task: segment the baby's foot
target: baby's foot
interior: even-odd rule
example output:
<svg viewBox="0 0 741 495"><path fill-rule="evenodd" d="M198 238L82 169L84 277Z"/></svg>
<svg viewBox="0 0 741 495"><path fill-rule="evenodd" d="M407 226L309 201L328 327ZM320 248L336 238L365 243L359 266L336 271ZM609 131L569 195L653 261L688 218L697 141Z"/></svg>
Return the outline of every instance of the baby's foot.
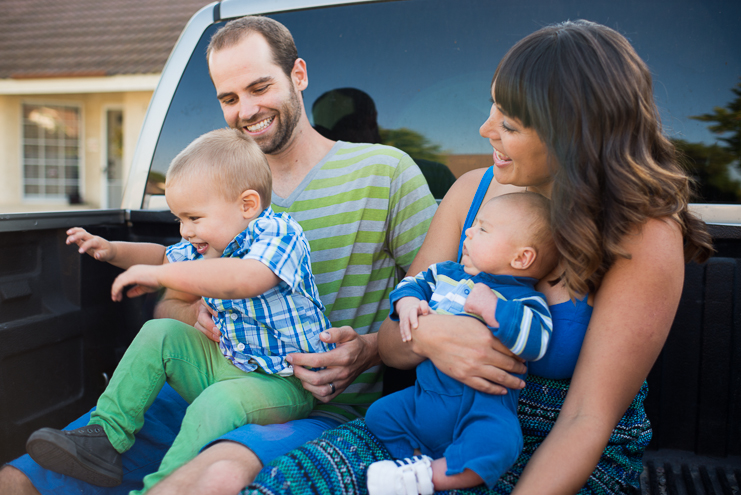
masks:
<svg viewBox="0 0 741 495"><path fill-rule="evenodd" d="M388 460L376 462L369 467L367 475L368 495L431 495L434 491L432 480L431 458L423 455L394 461Z"/></svg>

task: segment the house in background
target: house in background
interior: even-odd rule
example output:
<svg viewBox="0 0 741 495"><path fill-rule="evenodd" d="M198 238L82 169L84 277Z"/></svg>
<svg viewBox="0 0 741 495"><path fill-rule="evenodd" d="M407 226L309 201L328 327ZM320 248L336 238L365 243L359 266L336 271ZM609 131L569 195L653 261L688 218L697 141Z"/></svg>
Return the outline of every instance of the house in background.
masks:
<svg viewBox="0 0 741 495"><path fill-rule="evenodd" d="M189 18L210 1L202 0L1 0L0 5L0 213L79 208L119 208L123 186L148 104L169 54Z"/></svg>

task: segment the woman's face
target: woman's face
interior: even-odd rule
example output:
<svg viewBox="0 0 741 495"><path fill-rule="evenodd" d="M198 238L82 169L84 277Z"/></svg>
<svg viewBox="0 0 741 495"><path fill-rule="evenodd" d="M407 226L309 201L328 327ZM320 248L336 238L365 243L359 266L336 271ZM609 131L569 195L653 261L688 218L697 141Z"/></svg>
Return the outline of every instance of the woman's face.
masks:
<svg viewBox="0 0 741 495"><path fill-rule="evenodd" d="M549 165L547 146L539 137L534 129L525 127L518 119L505 116L494 101L492 105L489 117L480 128L480 133L483 137L487 138L494 149L494 176L499 183L525 187L549 198L553 180L553 171ZM494 89L492 85L492 100L494 96Z"/></svg>

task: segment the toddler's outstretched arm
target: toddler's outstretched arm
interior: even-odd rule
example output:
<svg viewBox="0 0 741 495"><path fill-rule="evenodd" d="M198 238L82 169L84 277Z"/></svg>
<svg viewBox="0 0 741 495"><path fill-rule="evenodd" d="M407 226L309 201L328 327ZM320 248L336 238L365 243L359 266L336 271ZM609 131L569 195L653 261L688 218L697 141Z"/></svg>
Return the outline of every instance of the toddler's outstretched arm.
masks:
<svg viewBox="0 0 741 495"><path fill-rule="evenodd" d="M67 231L66 244L78 244L78 252L88 254L97 260L108 262L118 267L126 269L136 264L153 265L162 265L165 259L165 246L152 243L136 243L116 241L112 242L101 237L92 235L82 228L74 227Z"/></svg>
<svg viewBox="0 0 741 495"><path fill-rule="evenodd" d="M166 262L160 266L135 265L115 278L112 288L112 299L120 302L125 286L136 285L126 292L129 297L135 297L162 287L199 296L223 299L243 299L257 297L278 284L280 280L271 269L259 261L253 259L219 258L173 263Z"/></svg>

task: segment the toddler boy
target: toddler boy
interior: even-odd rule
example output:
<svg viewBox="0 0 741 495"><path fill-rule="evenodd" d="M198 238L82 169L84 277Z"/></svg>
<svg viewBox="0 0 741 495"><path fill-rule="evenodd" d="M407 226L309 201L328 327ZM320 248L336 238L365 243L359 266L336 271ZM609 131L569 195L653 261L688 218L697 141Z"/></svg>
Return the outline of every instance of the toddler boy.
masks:
<svg viewBox="0 0 741 495"><path fill-rule="evenodd" d="M250 137L234 129L219 129L199 137L174 159L167 172L165 193L168 206L178 219L183 242L167 248L158 244L110 242L78 228L69 229L67 242L98 259L126 269L112 284L112 299L121 300L124 287L135 286L126 293L131 297L163 287L203 296L222 335L218 346L195 328L175 320L153 320L145 324L124 355L87 426L70 432L44 428L33 433L26 444L29 455L43 467L101 486L116 486L122 482L121 454L133 446L134 434L142 428L144 414L166 381L190 404L177 437L165 456L158 471L144 478L144 492L166 475L196 456L203 445L246 423L267 424L280 423L308 416L314 405L314 397L302 387L285 358L291 352L324 352L334 347L319 340L320 333L330 327L311 272L309 244L299 224L286 213L276 214L271 208L272 175L265 156Z"/></svg>
<svg viewBox="0 0 741 495"><path fill-rule="evenodd" d="M549 226L549 201L538 194L525 192L499 196L483 205L472 227L467 230L460 263L448 262L436 264L414 277L406 277L390 295L393 319L398 318L403 341L411 341L411 330L417 327L418 316L431 313L474 316L484 321L496 337L514 353L530 361L540 359L546 350L553 328L546 300L534 287L536 282L550 273L556 265L557 253ZM417 380L414 386L383 398L373 404L366 415L366 424L398 461L380 461L371 465L368 472L369 495L388 495L431 494L436 491L466 488L485 482L490 489L517 458L522 448L522 434L516 412L519 393L513 389L507 395L492 395L476 391L447 376L427 360L417 366ZM412 457L416 450L424 455Z"/></svg>

